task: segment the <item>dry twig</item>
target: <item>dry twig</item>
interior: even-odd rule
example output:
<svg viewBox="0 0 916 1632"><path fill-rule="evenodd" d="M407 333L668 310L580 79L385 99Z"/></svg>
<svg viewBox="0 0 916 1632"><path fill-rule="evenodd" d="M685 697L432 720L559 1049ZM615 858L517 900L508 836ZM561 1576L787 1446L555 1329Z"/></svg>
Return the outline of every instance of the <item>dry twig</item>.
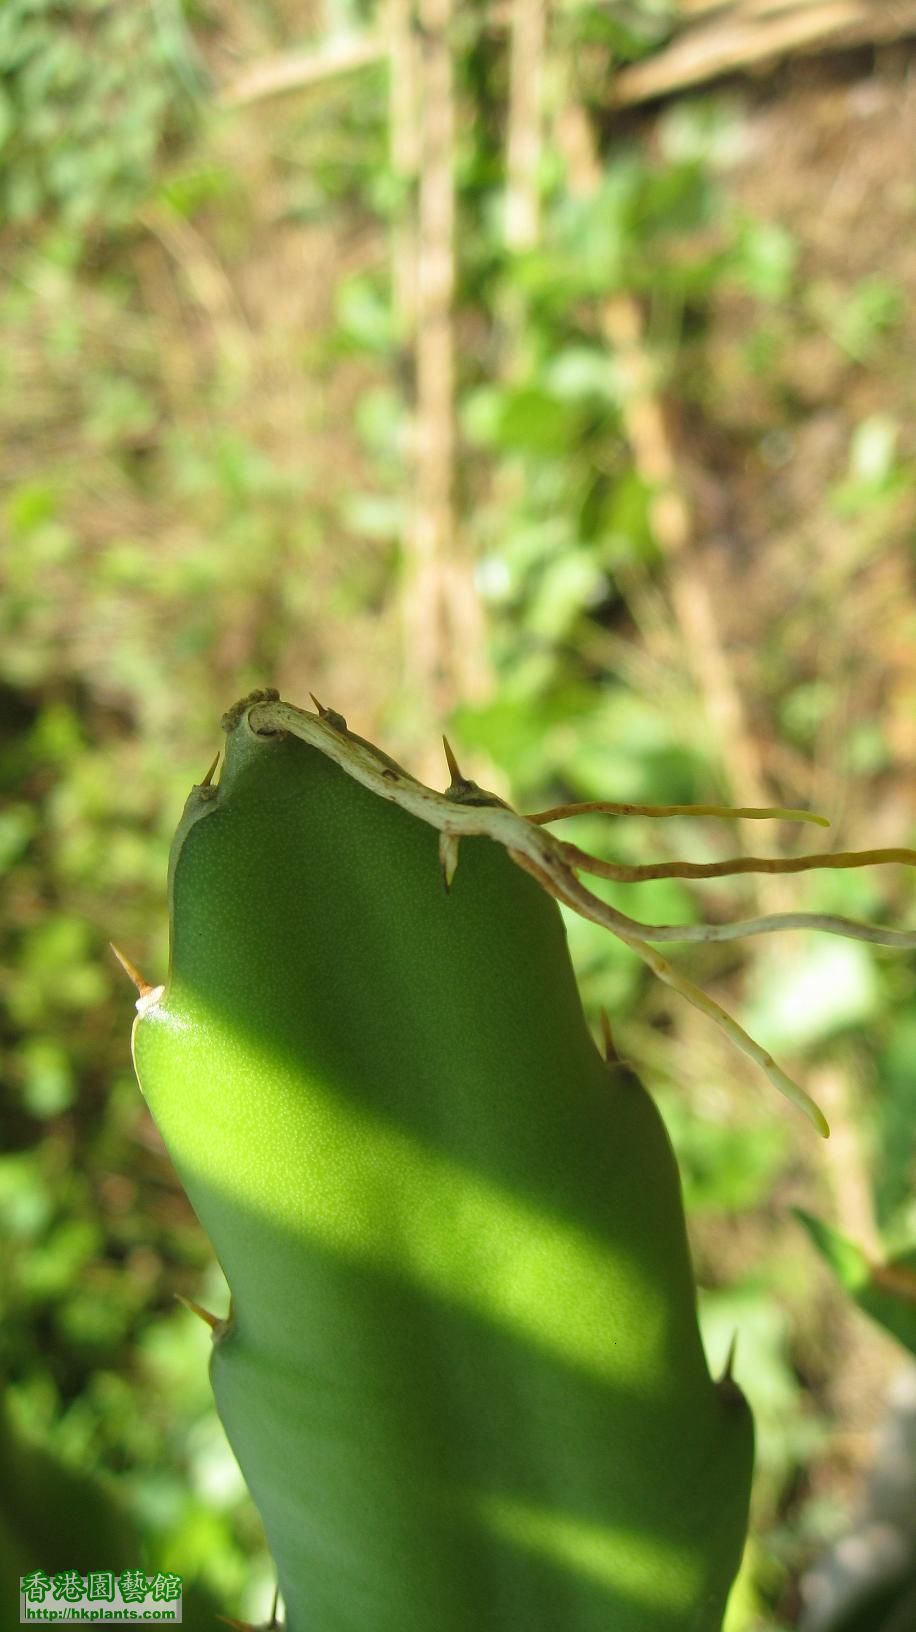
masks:
<svg viewBox="0 0 916 1632"><path fill-rule="evenodd" d="M311 51L289 53L254 64L223 89L218 100L227 108L241 107L260 100L318 85L383 61L385 54L385 44L381 37L369 34L358 34L331 41Z"/></svg>
<svg viewBox="0 0 916 1632"><path fill-rule="evenodd" d="M916 32L916 2L902 0L792 0L791 4L762 0L752 5L746 2L716 9L711 18L679 30L665 49L636 64L621 69L612 84L611 99L616 106L630 106L697 87L719 77L771 64L796 52L810 52L892 42Z"/></svg>

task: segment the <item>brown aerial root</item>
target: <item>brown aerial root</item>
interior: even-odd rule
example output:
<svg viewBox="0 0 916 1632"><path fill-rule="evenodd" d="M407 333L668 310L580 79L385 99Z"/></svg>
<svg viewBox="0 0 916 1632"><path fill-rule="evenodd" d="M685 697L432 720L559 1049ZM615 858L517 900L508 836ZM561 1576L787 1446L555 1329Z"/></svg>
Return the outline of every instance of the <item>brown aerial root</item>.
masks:
<svg viewBox="0 0 916 1632"><path fill-rule="evenodd" d="M603 861L547 832L547 822L589 812L644 816L710 815L734 819L802 820L828 827L826 819L813 813L779 808L752 809L710 805L647 806L599 801L559 806L527 817L478 787L461 773L450 745L445 748L452 785L444 794L425 785L398 766L398 777L391 776L392 761L381 750L348 730L342 716L316 703L316 715L262 693L244 701L225 716L233 729L245 718L254 732L289 732L322 752L359 783L437 829L440 835L440 868L447 888L454 876L459 838L479 834L498 844L558 902L616 935L664 982L718 1025L733 1044L760 1066L774 1086L807 1114L822 1135L829 1132L824 1116L812 1100L716 1001L663 958L649 942L719 942L791 928L817 930L890 947L916 949L916 932L892 930L835 915L803 912L781 913L725 924L648 924L624 914L588 889L577 875L584 871L621 883L665 877L707 878L754 872L790 873L820 868L836 869L888 863L916 864L916 851L900 848L785 858L740 857L717 863L671 862L633 866Z"/></svg>
<svg viewBox="0 0 916 1632"><path fill-rule="evenodd" d="M526 819L540 825L582 814L599 813L627 816L635 815L652 818L665 818L684 815L693 816L711 816L723 818L752 820L773 819L805 822L824 827L830 827L829 820L818 814L802 810L777 807L733 807L716 804L688 804L654 805L599 801L587 801L553 807L544 811L527 815Z"/></svg>

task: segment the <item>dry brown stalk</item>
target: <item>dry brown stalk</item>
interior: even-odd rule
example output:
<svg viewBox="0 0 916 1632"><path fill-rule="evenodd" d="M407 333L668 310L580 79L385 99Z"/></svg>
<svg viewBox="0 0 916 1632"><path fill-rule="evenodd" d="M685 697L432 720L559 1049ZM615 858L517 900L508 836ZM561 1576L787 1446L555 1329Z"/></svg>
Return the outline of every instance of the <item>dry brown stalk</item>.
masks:
<svg viewBox="0 0 916 1632"><path fill-rule="evenodd" d="M546 0L512 0L509 51L509 101L506 168L505 239L509 250L526 251L538 243L540 220L538 178L542 147L542 97L547 18Z"/></svg>
<svg viewBox="0 0 916 1632"><path fill-rule="evenodd" d="M385 55L385 43L380 35L360 34L333 40L311 51L292 52L254 64L222 90L219 101L226 107L240 107L263 99L317 85L382 61Z"/></svg>
<svg viewBox="0 0 916 1632"><path fill-rule="evenodd" d="M404 648L409 681L430 713L447 714L459 696L479 696L486 685L482 616L470 558L455 526L454 496L456 455L454 314L456 209L454 177L455 97L451 35L453 0L419 0L417 15L422 44L418 55L420 119L415 305L416 319L416 409L413 440L413 513L407 525L403 603Z"/></svg>
<svg viewBox="0 0 916 1632"><path fill-rule="evenodd" d="M386 18L389 70L389 147L392 170L404 190L403 202L392 227L392 297L399 336L409 342L414 338L416 311L416 219L413 195L420 167L420 140L418 74L418 42L412 23L412 0L388 0Z"/></svg>
<svg viewBox="0 0 916 1632"><path fill-rule="evenodd" d="M911 0L801 0L776 5L774 0L747 1L714 11L712 17L681 29L665 49L637 64L621 69L614 82L611 95L615 106L630 106L702 85L716 78L774 62L797 51L807 52L892 42L916 32L916 4Z"/></svg>
<svg viewBox="0 0 916 1632"><path fill-rule="evenodd" d="M416 414L413 439L415 484L413 514L408 524L406 576L404 588L405 648L411 677L429 703L439 710L450 681L447 665L443 569L452 549L455 447L453 322L455 203L453 164L455 130L453 68L449 32L453 12L452 0L419 0L418 19L422 32L420 59L420 138L418 204L418 253L416 287Z"/></svg>
<svg viewBox="0 0 916 1632"><path fill-rule="evenodd" d="M879 1260L883 1253L873 1199L873 1190L867 1157L860 1134L863 1118L854 1103L854 1091L847 1072L837 1064L827 1064L811 1073L813 1091L831 1126L831 1137L825 1151L831 1186L834 1194L836 1216L841 1220L843 1232L856 1242L871 1259Z"/></svg>

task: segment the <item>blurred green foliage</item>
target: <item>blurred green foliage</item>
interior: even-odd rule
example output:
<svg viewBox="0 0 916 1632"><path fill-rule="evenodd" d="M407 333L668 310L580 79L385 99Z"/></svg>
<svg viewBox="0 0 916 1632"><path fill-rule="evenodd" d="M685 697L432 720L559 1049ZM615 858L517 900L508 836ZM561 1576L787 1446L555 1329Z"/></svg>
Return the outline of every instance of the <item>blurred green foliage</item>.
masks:
<svg viewBox="0 0 916 1632"><path fill-rule="evenodd" d="M148 196L162 147L187 131L199 76L186 54L186 39L178 6L140 4L135 0L114 7L105 0L8 0L0 12L0 154L0 219L36 227L54 217L66 228L83 235L94 228L112 234L129 225L136 209Z"/></svg>
<svg viewBox="0 0 916 1632"><path fill-rule="evenodd" d="M427 716L404 682L399 620L408 479L409 372L389 291L386 234L406 204L389 159L383 70L247 109L223 106L213 90L235 65L302 42L303 18L279 4L9 0L0 10L0 502L4 540L0 610L0 808L3 1120L0 1362L13 1429L77 1474L113 1478L149 1557L198 1581L229 1613L263 1613L270 1582L258 1526L213 1414L205 1372L208 1336L174 1294L220 1300L219 1276L138 1097L127 1053L131 997L106 948L111 936L156 980L167 963L167 847L187 789L207 769L224 707L265 681L300 702L312 688L404 760L426 751ZM893 265L837 269L805 221L749 207L734 170L753 110L732 97L699 95L607 136L599 100L614 62L653 50L671 31L672 6L577 6L563 36L601 152L600 185L582 197L551 139L543 156L539 245L510 253L501 226L504 50L473 26L459 43L461 254L459 271L461 516L487 626L488 694L454 700L448 731L481 782L502 780L524 810L575 798L680 801L738 796L730 741L710 714L702 662L671 606L677 571L653 522L654 489L632 447L626 374L602 326L602 302L623 291L644 309L655 384L671 405L712 541L701 562L718 588L719 642L747 704L746 729L775 799L828 806L840 845L912 842L913 601L909 586L916 479L902 344L913 319ZM798 1202L824 1218L843 1210L842 1176L768 1092L596 925L567 920L587 1013L608 1006L619 1042L657 1091L682 1163L710 1355L718 1363L739 1328L738 1372L761 1426L753 1544L732 1607L728 1632L783 1632L797 1609L799 1575L847 1516L849 1483L829 1437L843 1410L836 1355L887 1369L889 1351L837 1292L789 1211ZM780 942L780 948L702 947L680 960L807 1078L829 1071L847 1083L838 1113L860 1157L884 1239L900 1254L914 1242L915 1011L912 960L848 942ZM588 818L575 826L579 843L625 861L729 855L739 841L693 821L680 828ZM809 909L912 922L913 890L897 870L792 880L792 900ZM659 882L635 898L624 886L595 886L628 910L665 920L748 915L761 899L754 884ZM328 6L328 30L365 22L358 7Z"/></svg>

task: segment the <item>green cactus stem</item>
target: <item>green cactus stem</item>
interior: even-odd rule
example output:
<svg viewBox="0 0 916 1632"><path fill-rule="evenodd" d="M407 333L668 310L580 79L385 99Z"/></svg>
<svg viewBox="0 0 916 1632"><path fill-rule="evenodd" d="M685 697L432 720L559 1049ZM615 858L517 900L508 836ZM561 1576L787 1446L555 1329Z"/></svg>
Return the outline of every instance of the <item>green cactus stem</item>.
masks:
<svg viewBox="0 0 916 1632"><path fill-rule="evenodd" d="M555 897L607 926L675 988L709 1012L822 1127L817 1108L709 997L669 966L648 940L715 938L711 926L648 926L617 912L584 888L577 873L601 866L545 829L575 807L526 818L462 775L449 748L450 788L438 794L350 730L334 710L302 711L259 692L229 712L224 767L190 793L170 863L171 963L166 986L141 985L133 1053L143 1093L230 1283L230 1314L215 1324L211 1373L218 1409L265 1524L291 1632L718 1632L745 1536L752 1460L752 1418L730 1371L713 1382L701 1346L677 1170L657 1108L632 1071L597 1051L584 1018Z"/></svg>

